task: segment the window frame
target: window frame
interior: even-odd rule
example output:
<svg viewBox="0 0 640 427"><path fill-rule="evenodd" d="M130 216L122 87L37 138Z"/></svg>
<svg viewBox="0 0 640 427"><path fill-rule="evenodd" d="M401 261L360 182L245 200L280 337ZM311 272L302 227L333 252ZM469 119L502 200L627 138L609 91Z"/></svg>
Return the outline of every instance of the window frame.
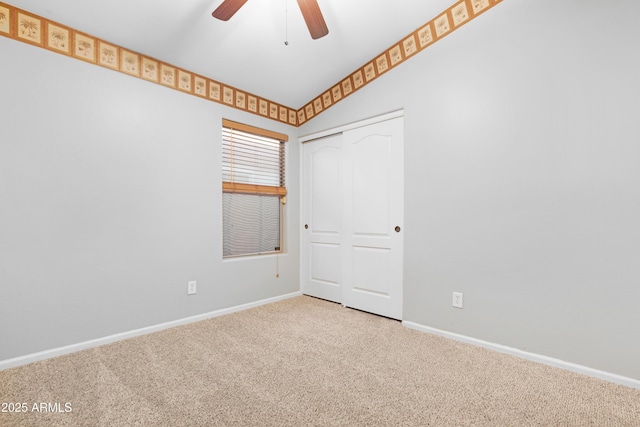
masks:
<svg viewBox="0 0 640 427"><path fill-rule="evenodd" d="M254 195L269 197L278 197L279 203L278 221L279 225L279 246L273 250L224 255L225 234L225 216L223 212L222 236L223 250L223 259L230 259L284 253L285 231L285 207L287 194L286 181L286 144L288 140L288 135L240 123L223 119L221 132L222 142L222 194L231 193ZM227 163L227 156L225 156L225 150L227 146L226 133L235 131L263 138L268 138L279 141L280 145L278 160L279 164L279 186L264 185L252 183L231 181L225 181L225 167L229 166L229 170L233 170L233 163ZM222 206L224 211L224 200Z"/></svg>

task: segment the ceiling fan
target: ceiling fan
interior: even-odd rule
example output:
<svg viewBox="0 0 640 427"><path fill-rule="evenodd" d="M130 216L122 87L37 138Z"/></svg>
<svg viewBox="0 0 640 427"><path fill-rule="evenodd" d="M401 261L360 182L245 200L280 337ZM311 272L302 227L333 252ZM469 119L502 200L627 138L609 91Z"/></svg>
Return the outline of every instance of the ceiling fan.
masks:
<svg viewBox="0 0 640 427"><path fill-rule="evenodd" d="M329 31L317 2L317 0L297 0L299 6L308 28L311 35L312 39L317 39L327 35ZM248 0L224 0L212 13L213 17L225 21L229 20Z"/></svg>

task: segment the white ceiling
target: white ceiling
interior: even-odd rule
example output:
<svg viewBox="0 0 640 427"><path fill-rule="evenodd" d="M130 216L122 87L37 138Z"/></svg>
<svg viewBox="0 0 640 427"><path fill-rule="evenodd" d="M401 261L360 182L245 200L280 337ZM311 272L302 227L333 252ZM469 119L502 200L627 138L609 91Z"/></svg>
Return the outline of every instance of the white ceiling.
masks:
<svg viewBox="0 0 640 427"><path fill-rule="evenodd" d="M318 0L330 33L319 40L312 40L295 0L250 0L227 22L214 19L210 14L223 0L115 0L99 1L59 0L4 0L15 6L126 48L155 58L293 108L298 109L389 47L453 4L455 0Z"/></svg>

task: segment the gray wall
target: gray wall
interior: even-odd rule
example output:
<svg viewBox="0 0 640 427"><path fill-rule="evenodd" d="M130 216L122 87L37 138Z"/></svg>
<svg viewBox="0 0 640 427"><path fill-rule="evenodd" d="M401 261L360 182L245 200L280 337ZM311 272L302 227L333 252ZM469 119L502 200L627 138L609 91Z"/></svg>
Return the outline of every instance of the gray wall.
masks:
<svg viewBox="0 0 640 427"><path fill-rule="evenodd" d="M298 156L297 129L228 108L128 76L0 37L0 360L7 359L298 291ZM279 257L280 277L276 278L276 258L272 256L222 262L221 162L220 134L222 117L289 134L289 203L287 207L287 254ZM198 294L186 296L187 280L197 280Z"/></svg>
<svg viewBox="0 0 640 427"><path fill-rule="evenodd" d="M303 126L302 135L403 108L405 112L405 320L634 378L640 380L640 268L640 55L640 3L635 0L596 1L574 0L508 0ZM464 292L465 306L461 311L451 307L452 291Z"/></svg>

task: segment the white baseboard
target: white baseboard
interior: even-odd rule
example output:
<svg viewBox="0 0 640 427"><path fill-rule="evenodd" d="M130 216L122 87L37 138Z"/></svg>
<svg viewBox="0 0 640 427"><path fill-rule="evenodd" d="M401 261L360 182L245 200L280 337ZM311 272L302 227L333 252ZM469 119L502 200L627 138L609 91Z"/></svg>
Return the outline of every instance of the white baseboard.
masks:
<svg viewBox="0 0 640 427"><path fill-rule="evenodd" d="M635 379L595 369L550 357L498 344L485 341L467 336L445 331L408 321L403 321L402 324L408 328L437 335L458 341L463 342L503 353L512 355L536 362L555 367L582 374L614 383L638 389L640 389L640 380Z"/></svg>
<svg viewBox="0 0 640 427"><path fill-rule="evenodd" d="M190 317L138 329L83 342L30 354L10 359L0 361L0 371L55 357L72 353L87 349L92 348L119 341L160 331L178 326L192 323L268 304L299 296L301 296L303 292L296 292L236 306L222 309Z"/></svg>

